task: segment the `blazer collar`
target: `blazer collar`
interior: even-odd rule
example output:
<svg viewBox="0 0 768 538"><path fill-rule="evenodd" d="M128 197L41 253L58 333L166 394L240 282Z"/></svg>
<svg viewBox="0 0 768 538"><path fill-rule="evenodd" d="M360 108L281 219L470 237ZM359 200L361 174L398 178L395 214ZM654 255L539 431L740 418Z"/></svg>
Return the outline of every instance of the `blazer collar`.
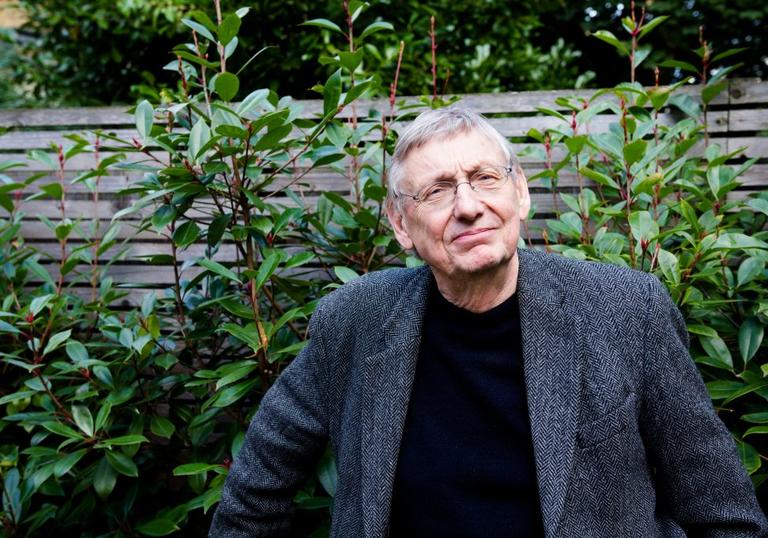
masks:
<svg viewBox="0 0 768 538"><path fill-rule="evenodd" d="M542 517L546 537L555 536L563 512L568 478L572 464L575 444L578 390L581 373L582 333L577 309L567 309L567 295L552 257L534 251L518 249L520 259L517 290L520 310L522 344L527 397ZM366 394L362 411L362 510L366 537L386 537L390 512L393 485L405 420L414 379L430 279L429 269L425 267L417 270L409 284L409 290L403 293L383 325L385 348L364 359L364 390Z"/></svg>
<svg viewBox="0 0 768 538"><path fill-rule="evenodd" d="M559 274L561 265L556 257L529 250L518 250L520 259L517 289L520 311L523 356L528 405L542 517L546 537L556 536L563 512L568 482L574 455L582 358L584 346L580 309L569 307L569 295L563 284L568 281L567 275Z"/></svg>
<svg viewBox="0 0 768 538"><path fill-rule="evenodd" d="M362 474L361 496L364 532L365 537L383 537L387 535L393 487L401 440L414 378L421 336L421 329L426 305L431 274L427 266L417 269L383 325L384 349L364 359L364 373L363 388L365 395L361 416L362 438L361 442Z"/></svg>

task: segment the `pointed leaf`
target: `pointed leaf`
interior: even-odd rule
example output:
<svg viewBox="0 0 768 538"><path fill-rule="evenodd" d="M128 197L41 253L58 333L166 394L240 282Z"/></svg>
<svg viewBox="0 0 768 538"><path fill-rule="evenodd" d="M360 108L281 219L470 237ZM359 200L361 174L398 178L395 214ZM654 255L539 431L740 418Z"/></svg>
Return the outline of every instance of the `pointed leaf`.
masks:
<svg viewBox="0 0 768 538"><path fill-rule="evenodd" d="M240 279L236 273L215 261L207 258L205 258L198 261L198 265L199 265L229 280L231 280L237 283L241 283Z"/></svg>
<svg viewBox="0 0 768 538"><path fill-rule="evenodd" d="M341 78L341 69L339 69L330 76L323 88L324 102L324 115L327 116L337 110L341 93L341 87L342 83Z"/></svg>
<svg viewBox="0 0 768 538"><path fill-rule="evenodd" d="M115 486L117 475L106 457L106 456L101 459L96 468L93 484L96 492L100 498L104 499L111 493Z"/></svg>
<svg viewBox="0 0 768 538"><path fill-rule="evenodd" d="M72 415L79 429L85 433L88 437L92 437L94 433L94 424L92 415L89 409L83 405L72 405Z"/></svg>
<svg viewBox="0 0 768 538"><path fill-rule="evenodd" d="M142 100L136 108L135 113L135 121L137 130L143 142L146 144L150 136L153 122L154 112L152 105L146 100Z"/></svg>
<svg viewBox="0 0 768 538"><path fill-rule="evenodd" d="M195 242L198 238L200 234L200 230L197 224L194 221L190 220L185 222L174 231L172 240L179 248L185 248Z"/></svg>
<svg viewBox="0 0 768 538"><path fill-rule="evenodd" d="M107 459L114 470L123 475L131 477L138 477L138 468L131 458L121 452L117 451L107 450L105 453Z"/></svg>
<svg viewBox="0 0 768 538"><path fill-rule="evenodd" d="M43 352L44 356L58 348L62 344L69 338L71 334L71 330L67 330L55 334L51 336L47 343Z"/></svg>
<svg viewBox="0 0 768 538"><path fill-rule="evenodd" d="M639 34L637 38L641 38L654 29L670 17L664 14L663 16L657 16L652 20L644 24L643 25Z"/></svg>
<svg viewBox="0 0 768 538"><path fill-rule="evenodd" d="M341 28L336 24L326 19L321 18L317 18L301 23L302 26L314 26L336 32L342 35L345 35Z"/></svg>
<svg viewBox="0 0 768 538"><path fill-rule="evenodd" d="M371 24L365 28L361 34L358 39L364 39L368 36L376 32L385 30L389 31L393 31L394 27L391 23L382 21L378 21Z"/></svg>
<svg viewBox="0 0 768 538"><path fill-rule="evenodd" d="M748 318L741 326L738 334L739 350L742 361L746 364L755 356L763 340L764 334L764 327L755 316Z"/></svg>

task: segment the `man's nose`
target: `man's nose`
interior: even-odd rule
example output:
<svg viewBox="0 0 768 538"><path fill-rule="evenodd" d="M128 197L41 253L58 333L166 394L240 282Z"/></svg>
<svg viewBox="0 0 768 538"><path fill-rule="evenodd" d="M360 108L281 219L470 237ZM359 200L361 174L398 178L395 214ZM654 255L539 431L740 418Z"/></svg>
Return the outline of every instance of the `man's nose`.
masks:
<svg viewBox="0 0 768 538"><path fill-rule="evenodd" d="M483 211L483 205L478 196L477 192L474 190L469 182L463 182L456 185L454 204L454 215L457 219L468 220L475 220Z"/></svg>

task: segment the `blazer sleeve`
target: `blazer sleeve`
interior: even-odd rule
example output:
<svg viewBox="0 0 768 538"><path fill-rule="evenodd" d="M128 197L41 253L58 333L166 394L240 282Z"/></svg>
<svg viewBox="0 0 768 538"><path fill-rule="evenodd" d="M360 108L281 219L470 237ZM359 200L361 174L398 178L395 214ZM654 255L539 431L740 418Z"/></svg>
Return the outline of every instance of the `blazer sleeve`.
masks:
<svg viewBox="0 0 768 538"><path fill-rule="evenodd" d="M643 383L644 401L641 411L641 425L651 465L655 468L658 510L665 512L690 535L718 537L733 536L768 536L768 523L757 501L753 486L742 465L730 433L715 412L703 381L688 351L688 334L684 320L661 283L654 277L650 283Z"/></svg>
<svg viewBox="0 0 768 538"><path fill-rule="evenodd" d="M249 426L242 448L234 460L224 485L221 500L214 515L208 537L268 537L289 536L291 532L291 518L295 510L291 501L320 457L327 443L327 422L325 388L324 353L319 325L320 314L319 307L311 319L309 343L284 371L263 398Z"/></svg>

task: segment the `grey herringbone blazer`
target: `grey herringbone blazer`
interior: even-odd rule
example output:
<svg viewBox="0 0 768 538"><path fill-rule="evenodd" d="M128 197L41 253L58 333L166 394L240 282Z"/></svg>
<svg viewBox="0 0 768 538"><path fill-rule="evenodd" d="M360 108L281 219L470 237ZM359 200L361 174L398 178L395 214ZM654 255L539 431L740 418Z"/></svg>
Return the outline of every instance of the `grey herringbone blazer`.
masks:
<svg viewBox="0 0 768 538"><path fill-rule="evenodd" d="M653 276L611 266L581 262L521 249L518 289L525 376L540 502L546 537L742 536L764 536L768 528L729 433L717 417L701 379L687 351L687 333L684 322L660 283ZM329 440L336 455L339 475L330 534L335 537L387 537L393 483L403 427L414 376L429 280L429 269L382 271L354 280L322 300L311 321L311 341L265 397L248 430L246 440L230 471L211 529L210 536L278 536L290 534L291 500Z"/></svg>

